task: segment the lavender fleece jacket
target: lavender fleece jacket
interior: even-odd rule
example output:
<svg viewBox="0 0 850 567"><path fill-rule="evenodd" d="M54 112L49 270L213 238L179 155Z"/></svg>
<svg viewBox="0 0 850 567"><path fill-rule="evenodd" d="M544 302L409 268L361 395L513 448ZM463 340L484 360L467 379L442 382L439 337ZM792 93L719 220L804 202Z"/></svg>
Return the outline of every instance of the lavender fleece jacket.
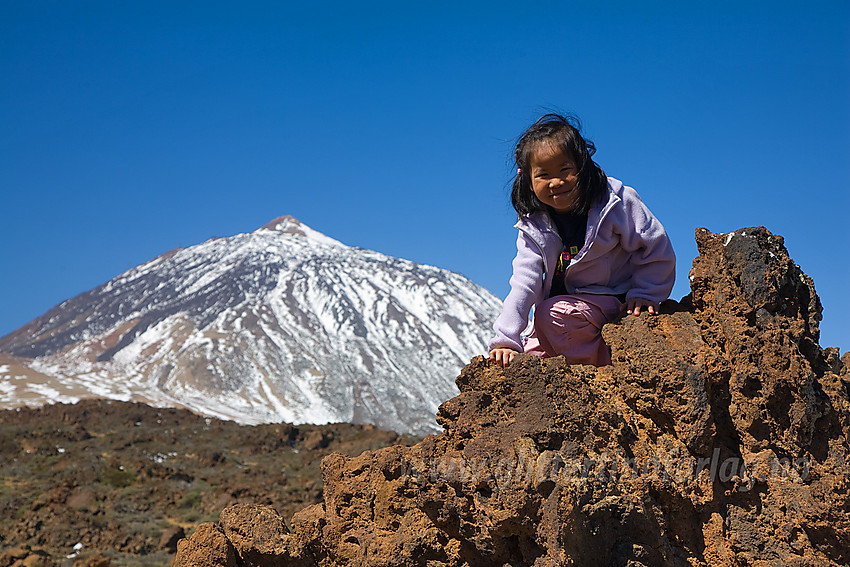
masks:
<svg viewBox="0 0 850 567"><path fill-rule="evenodd" d="M608 200L595 205L589 212L584 246L566 268L565 275L568 293L617 295L626 293L626 299L643 298L658 303L668 298L675 280L675 253L664 228L643 203L635 190L616 179L608 177ZM489 348L510 348L523 353L521 334L527 326L530 309L547 298L552 286L551 276L563 246L555 226L547 212L538 211L520 220L515 226L519 231L516 256L513 262L513 274L510 280L511 289L503 305L503 309L493 326L497 335L490 340Z"/></svg>

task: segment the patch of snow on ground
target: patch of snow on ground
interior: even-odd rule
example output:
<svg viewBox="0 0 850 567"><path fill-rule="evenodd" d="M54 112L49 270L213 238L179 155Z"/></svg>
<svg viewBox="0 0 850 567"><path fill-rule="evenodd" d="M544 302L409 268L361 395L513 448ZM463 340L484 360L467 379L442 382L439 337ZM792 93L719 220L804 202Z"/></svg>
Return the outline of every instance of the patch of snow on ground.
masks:
<svg viewBox="0 0 850 567"><path fill-rule="evenodd" d="M170 317L161 321L155 325L147 329L133 341L115 354L113 360L118 363L129 364L139 360L143 351L149 346L153 345L159 342L164 342L169 346L173 340L171 335L174 327L179 324L179 319L174 317Z"/></svg>
<svg viewBox="0 0 850 567"><path fill-rule="evenodd" d="M77 403L81 399L77 396L65 395L51 386L44 384L31 383L26 385L26 390L43 397L45 402Z"/></svg>
<svg viewBox="0 0 850 567"><path fill-rule="evenodd" d="M182 293L193 294L207 286L214 281L225 275L234 267L235 263L229 262L223 260L213 264L211 269L205 271L190 284L188 288L183 288Z"/></svg>
<svg viewBox="0 0 850 567"><path fill-rule="evenodd" d="M8 380L8 377L4 376L0 381L0 400L7 403L13 401L15 398L14 394L17 389L15 385L11 384Z"/></svg>

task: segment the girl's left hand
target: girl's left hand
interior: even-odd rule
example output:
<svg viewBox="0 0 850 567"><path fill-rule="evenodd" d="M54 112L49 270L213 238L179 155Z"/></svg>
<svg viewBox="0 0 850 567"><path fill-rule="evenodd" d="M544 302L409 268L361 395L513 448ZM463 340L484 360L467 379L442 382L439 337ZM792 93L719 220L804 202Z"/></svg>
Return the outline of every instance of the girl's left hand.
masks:
<svg viewBox="0 0 850 567"><path fill-rule="evenodd" d="M642 298L632 298L627 301L627 313L635 316L639 315L642 309L645 308L647 312L653 315L657 315L659 312L659 305L655 302Z"/></svg>

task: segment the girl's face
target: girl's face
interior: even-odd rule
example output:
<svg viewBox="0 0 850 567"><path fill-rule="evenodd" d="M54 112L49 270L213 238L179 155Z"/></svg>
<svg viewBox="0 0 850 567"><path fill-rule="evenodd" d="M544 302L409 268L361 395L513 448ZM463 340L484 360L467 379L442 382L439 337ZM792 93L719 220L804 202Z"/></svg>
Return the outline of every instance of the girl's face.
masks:
<svg viewBox="0 0 850 567"><path fill-rule="evenodd" d="M578 201L577 183L578 179L578 171L573 156L554 144L542 144L532 152L530 160L530 173L533 192L541 202L551 207L558 212L570 212Z"/></svg>

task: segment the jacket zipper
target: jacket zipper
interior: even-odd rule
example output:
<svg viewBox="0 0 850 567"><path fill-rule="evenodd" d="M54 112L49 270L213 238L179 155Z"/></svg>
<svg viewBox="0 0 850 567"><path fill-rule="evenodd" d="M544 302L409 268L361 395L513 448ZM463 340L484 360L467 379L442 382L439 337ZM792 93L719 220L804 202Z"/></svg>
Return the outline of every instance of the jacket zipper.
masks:
<svg viewBox="0 0 850 567"><path fill-rule="evenodd" d="M582 249L570 263L565 270L565 276L568 269L585 257L596 237L603 221L615 204L613 200L610 198L601 212L597 221L593 227L591 236L587 241Z"/></svg>
<svg viewBox="0 0 850 567"><path fill-rule="evenodd" d="M608 201L599 216L598 220L594 225L591 237L576 257L570 263L565 269L564 274L565 280L569 269L585 256L590 247L589 241L591 244L596 238L600 227L603 221L615 204L609 195ZM544 264L544 289L547 275L551 273L548 264L548 260L542 245L530 232L522 227L521 223L517 223L516 228L522 232L532 240L538 248ZM547 229L551 232L557 232L553 230L551 219L547 216ZM575 293L575 289L571 286L567 286L567 291L571 293ZM616 194L613 195L616 199Z"/></svg>

